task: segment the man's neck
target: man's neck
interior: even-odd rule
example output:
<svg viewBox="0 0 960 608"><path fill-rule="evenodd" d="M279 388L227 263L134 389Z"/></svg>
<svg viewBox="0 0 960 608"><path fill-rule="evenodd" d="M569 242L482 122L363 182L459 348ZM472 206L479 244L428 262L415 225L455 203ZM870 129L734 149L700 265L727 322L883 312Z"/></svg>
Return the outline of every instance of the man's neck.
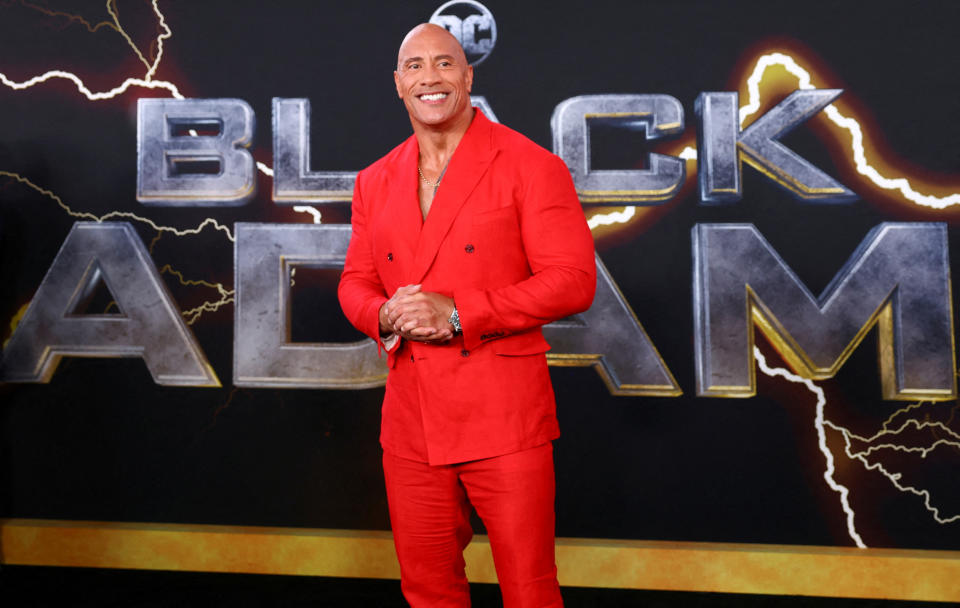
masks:
<svg viewBox="0 0 960 608"><path fill-rule="evenodd" d="M440 172L446 166L472 121L475 110L471 108L469 112L465 112L454 124L437 127L419 124L413 124L414 132L418 141L421 167L432 172Z"/></svg>

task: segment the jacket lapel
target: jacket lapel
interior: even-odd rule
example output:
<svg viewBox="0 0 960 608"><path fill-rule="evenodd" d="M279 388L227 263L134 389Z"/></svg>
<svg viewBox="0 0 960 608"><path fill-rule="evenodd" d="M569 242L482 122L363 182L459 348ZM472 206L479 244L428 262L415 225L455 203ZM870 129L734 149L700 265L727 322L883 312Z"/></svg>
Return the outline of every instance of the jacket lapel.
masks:
<svg viewBox="0 0 960 608"><path fill-rule="evenodd" d="M492 125L478 109L472 122L458 145L448 165L421 231L415 255L411 283L420 283L435 259L440 246L465 202L488 169L497 152L492 145ZM420 205L415 206L418 214Z"/></svg>
<svg viewBox="0 0 960 608"><path fill-rule="evenodd" d="M393 252L396 260L409 270L412 266L412 262L421 230L422 222L418 199L417 166L419 155L419 148L416 138L411 136L404 144L399 153L388 187L389 196L385 209L384 219L390 227L389 233L396 239L393 246L398 250ZM401 276L407 274L401 271Z"/></svg>

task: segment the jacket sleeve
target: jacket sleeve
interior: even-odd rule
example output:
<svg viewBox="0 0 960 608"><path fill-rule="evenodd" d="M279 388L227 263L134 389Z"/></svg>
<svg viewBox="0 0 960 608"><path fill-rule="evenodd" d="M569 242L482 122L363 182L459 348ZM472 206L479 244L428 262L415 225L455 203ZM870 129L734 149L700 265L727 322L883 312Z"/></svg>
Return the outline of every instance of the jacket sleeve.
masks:
<svg viewBox="0 0 960 608"><path fill-rule="evenodd" d="M591 305L596 287L596 266L592 235L588 227L568 169L564 162L553 154L545 154L537 165L533 166L522 189L519 202L522 243L532 276L517 283L494 289L464 289L454 292L454 298L463 328L464 348L471 349L488 340L527 330L585 310Z"/></svg>
<svg viewBox="0 0 960 608"><path fill-rule="evenodd" d="M363 199L362 188L364 173L358 175L355 185L352 203L352 233L346 256L344 267L338 287L338 297L343 311L348 320L359 330L373 339L378 343L378 351L385 348L379 333L379 310L383 303L387 301L385 290L374 263L368 209Z"/></svg>

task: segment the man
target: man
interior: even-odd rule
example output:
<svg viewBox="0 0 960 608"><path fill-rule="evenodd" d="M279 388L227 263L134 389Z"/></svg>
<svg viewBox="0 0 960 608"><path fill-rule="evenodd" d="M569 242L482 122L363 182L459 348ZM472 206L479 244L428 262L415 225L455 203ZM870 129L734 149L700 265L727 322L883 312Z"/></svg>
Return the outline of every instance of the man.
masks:
<svg viewBox="0 0 960 608"><path fill-rule="evenodd" d="M382 412L381 439L387 494L404 595L412 606L470 606L462 552L472 535L468 516L471 503L487 527L505 606L561 606L554 554L554 477L551 441L559 435L541 325L589 308L596 282L592 239L565 163L519 134L487 119L469 101L473 72L455 38L438 25L422 24L410 31L401 45L394 77L398 95L405 105L415 134L357 176L352 209L353 232L339 288L340 302L348 319L386 350L389 370Z"/></svg>

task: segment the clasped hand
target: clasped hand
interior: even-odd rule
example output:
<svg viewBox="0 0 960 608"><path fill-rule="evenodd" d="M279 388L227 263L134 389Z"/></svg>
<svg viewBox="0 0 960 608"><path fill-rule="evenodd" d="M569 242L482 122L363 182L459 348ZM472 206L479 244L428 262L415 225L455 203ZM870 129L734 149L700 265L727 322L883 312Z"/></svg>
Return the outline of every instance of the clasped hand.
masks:
<svg viewBox="0 0 960 608"><path fill-rule="evenodd" d="M453 327L448 321L454 309L454 299L437 293L421 291L421 285L408 285L399 288L390 299L381 306L379 313L380 330L382 334L395 333L405 339L423 342L442 342L453 338Z"/></svg>

